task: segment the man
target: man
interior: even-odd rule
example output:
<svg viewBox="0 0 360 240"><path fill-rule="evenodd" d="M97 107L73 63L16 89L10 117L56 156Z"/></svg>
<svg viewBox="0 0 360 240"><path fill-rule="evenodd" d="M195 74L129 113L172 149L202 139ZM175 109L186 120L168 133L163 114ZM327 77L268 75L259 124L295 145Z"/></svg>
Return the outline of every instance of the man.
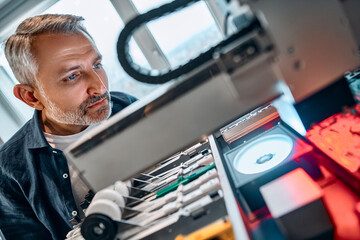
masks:
<svg viewBox="0 0 360 240"><path fill-rule="evenodd" d="M82 214L79 204L88 190L86 185L81 180L71 164L67 162L62 152L65 148L93 126L134 102L135 98L123 93L115 93L109 94L107 77L101 63L102 58L92 38L82 25L83 18L70 15L41 15L23 21L18 27L15 34L9 37L5 45L5 51L6 57L16 77L20 83L14 87L14 96L35 109L34 116L8 141L0 147L0 228L6 239L64 239L72 227L69 221Z"/></svg>

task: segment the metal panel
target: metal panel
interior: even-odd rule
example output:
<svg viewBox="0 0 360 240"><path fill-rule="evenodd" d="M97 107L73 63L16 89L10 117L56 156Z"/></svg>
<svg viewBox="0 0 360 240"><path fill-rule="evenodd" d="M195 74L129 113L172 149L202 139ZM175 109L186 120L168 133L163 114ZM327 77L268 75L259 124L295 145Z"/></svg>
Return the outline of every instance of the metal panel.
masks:
<svg viewBox="0 0 360 240"><path fill-rule="evenodd" d="M224 195L224 199L226 207L227 208L229 217L233 226L237 226L233 228L234 234L236 240L246 240L250 239L250 238L243 220L241 216L240 211L237 210L238 208L236 200L230 185L230 183L223 165L221 159L221 157L216 144L216 141L213 135L209 135L209 141L216 166L220 180Z"/></svg>
<svg viewBox="0 0 360 240"><path fill-rule="evenodd" d="M262 12L269 26L269 30L273 37L274 41L280 52L279 59L280 68L287 84L288 84L296 102L301 100L316 92L334 81L346 72L360 66L360 61L356 45L354 39L341 3L337 0L271 0L273 1L263 0L254 1L248 0L240 0L240 2L249 4L252 10Z"/></svg>
<svg viewBox="0 0 360 240"><path fill-rule="evenodd" d="M359 12L360 8L360 1L358 0L343 0L339 2L341 2L343 6L350 25L350 27L352 30L358 47L358 51L360 51L360 16Z"/></svg>

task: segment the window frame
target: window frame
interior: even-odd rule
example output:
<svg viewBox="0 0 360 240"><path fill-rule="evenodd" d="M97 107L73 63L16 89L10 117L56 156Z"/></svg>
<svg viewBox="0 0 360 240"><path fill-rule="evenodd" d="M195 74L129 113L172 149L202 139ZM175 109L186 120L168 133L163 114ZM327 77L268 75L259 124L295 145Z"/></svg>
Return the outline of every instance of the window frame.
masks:
<svg viewBox="0 0 360 240"><path fill-rule="evenodd" d="M0 10L0 41L2 42L8 38L15 29L25 18L41 13L54 4L60 0L49 0L45 1L33 0L12 0L5 4Z"/></svg>
<svg viewBox="0 0 360 240"><path fill-rule="evenodd" d="M159 70L163 70L168 69L171 67L168 60L154 38L147 26L143 26L134 33L133 37L149 64L151 68ZM120 0L122 1L114 0L110 0L113 5L115 9L118 13L124 24L128 23L129 21L139 15L139 13L131 0Z"/></svg>

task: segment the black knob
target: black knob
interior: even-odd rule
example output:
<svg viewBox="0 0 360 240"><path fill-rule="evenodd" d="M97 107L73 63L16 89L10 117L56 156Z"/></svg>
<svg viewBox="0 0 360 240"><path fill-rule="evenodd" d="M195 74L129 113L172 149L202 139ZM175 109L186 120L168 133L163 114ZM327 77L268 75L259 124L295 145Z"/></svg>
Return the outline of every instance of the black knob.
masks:
<svg viewBox="0 0 360 240"><path fill-rule="evenodd" d="M81 233L83 237L87 240L112 240L115 238L117 231L117 224L110 218L102 214L92 214L88 216L87 216L81 226Z"/></svg>

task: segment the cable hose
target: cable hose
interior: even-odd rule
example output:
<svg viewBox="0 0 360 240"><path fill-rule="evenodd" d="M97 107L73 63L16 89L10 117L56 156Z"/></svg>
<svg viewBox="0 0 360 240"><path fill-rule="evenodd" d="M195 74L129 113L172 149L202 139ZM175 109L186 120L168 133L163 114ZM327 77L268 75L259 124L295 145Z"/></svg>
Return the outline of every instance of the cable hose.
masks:
<svg viewBox="0 0 360 240"><path fill-rule="evenodd" d="M180 66L173 70L170 69L155 75L155 71L143 68L135 63L129 53L129 42L131 37L136 30L143 25L153 20L180 10L200 0L175 0L175 1L161 6L146 13L139 15L127 23L121 32L118 39L117 46L118 59L125 72L133 78L143 83L158 84L162 84L188 73L213 58L215 52L242 36L254 30L254 28L261 28L260 22L255 18L250 21L249 24L238 32L232 35L218 44L212 47L195 58Z"/></svg>

